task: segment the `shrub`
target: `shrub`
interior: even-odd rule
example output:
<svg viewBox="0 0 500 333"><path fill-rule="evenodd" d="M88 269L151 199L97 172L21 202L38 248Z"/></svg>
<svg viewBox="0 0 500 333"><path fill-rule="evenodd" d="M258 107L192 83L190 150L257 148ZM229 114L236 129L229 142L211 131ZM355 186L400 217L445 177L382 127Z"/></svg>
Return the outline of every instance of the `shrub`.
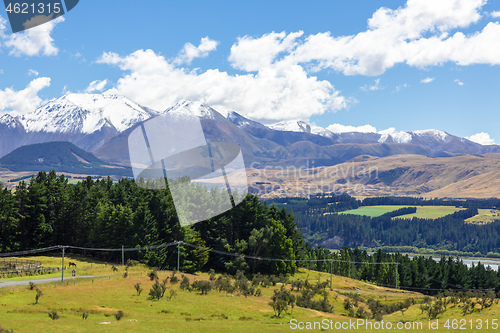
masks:
<svg viewBox="0 0 500 333"><path fill-rule="evenodd" d="M143 290L142 286L141 288L141 283L137 282L134 286L135 290L136 288L137 296L139 296Z"/></svg>
<svg viewBox="0 0 500 333"><path fill-rule="evenodd" d="M280 290L274 290L274 294L271 298L272 301L268 304L273 308L276 317L280 317L281 314L287 311L289 307L294 308L296 299L294 295L292 295L290 291L285 289L283 285Z"/></svg>
<svg viewBox="0 0 500 333"><path fill-rule="evenodd" d="M214 269L210 269L209 273L210 277L210 281L214 281L216 278Z"/></svg>
<svg viewBox="0 0 500 333"><path fill-rule="evenodd" d="M260 297L262 295L261 288L260 290L259 288L255 290L255 294L253 294L257 297Z"/></svg>
<svg viewBox="0 0 500 333"><path fill-rule="evenodd" d="M170 300L177 295L176 291L172 289L169 291L169 300Z"/></svg>
<svg viewBox="0 0 500 333"><path fill-rule="evenodd" d="M33 290L37 288L36 284L30 281L28 287L29 290Z"/></svg>
<svg viewBox="0 0 500 333"><path fill-rule="evenodd" d="M190 282L188 277L186 276L184 276L180 284L180 289L183 290L189 290L190 286Z"/></svg>
<svg viewBox="0 0 500 333"><path fill-rule="evenodd" d="M60 318L60 317L57 312L58 311L53 310L52 311L48 313L48 315L52 320L56 320Z"/></svg>
<svg viewBox="0 0 500 333"><path fill-rule="evenodd" d="M127 266L129 267L133 266L137 266L139 263L139 261L131 259L128 259L126 263Z"/></svg>
<svg viewBox="0 0 500 333"><path fill-rule="evenodd" d="M155 269L151 270L147 275L150 279L151 281L159 279L158 278L157 270Z"/></svg>
<svg viewBox="0 0 500 333"><path fill-rule="evenodd" d="M111 267L112 271L116 273L118 270L118 268L114 265Z"/></svg>
<svg viewBox="0 0 500 333"><path fill-rule="evenodd" d="M13 330L9 330L4 328L1 326L0 327L0 333L13 333Z"/></svg>
<svg viewBox="0 0 500 333"><path fill-rule="evenodd" d="M170 279L170 283L174 284L178 282L179 280L177 276L174 274L177 272L173 271L171 276Z"/></svg>
<svg viewBox="0 0 500 333"><path fill-rule="evenodd" d="M198 281L193 282L192 287L194 289L200 291L201 294L208 294L208 293L212 288L212 283L208 281L200 280L196 280Z"/></svg>
<svg viewBox="0 0 500 333"><path fill-rule="evenodd" d="M128 272L124 272L123 274L123 278L127 278L128 276Z"/></svg>
<svg viewBox="0 0 500 333"><path fill-rule="evenodd" d="M87 320L88 316L88 313L84 312L83 311L82 318L83 320Z"/></svg>
<svg viewBox="0 0 500 333"><path fill-rule="evenodd" d="M157 279L151 288L149 294L151 298L151 299L155 300L155 299L159 300L163 297L163 293L162 288Z"/></svg>
<svg viewBox="0 0 500 333"><path fill-rule="evenodd" d="M122 310L118 310L118 311L115 315L115 317L118 321L123 317L125 316L124 312Z"/></svg>
<svg viewBox="0 0 500 333"><path fill-rule="evenodd" d="M42 291L38 288L36 288L35 304L38 304L39 299L43 296L43 295Z"/></svg>

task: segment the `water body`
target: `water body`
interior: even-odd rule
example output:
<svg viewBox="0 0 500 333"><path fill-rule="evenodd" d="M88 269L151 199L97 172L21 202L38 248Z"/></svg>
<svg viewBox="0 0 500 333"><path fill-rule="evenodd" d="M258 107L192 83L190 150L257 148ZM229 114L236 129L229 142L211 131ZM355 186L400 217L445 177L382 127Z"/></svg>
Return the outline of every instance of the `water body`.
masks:
<svg viewBox="0 0 500 333"><path fill-rule="evenodd" d="M470 268L472 265L477 266L479 262L485 266L485 268L489 267L493 270L496 271L499 269L500 265L500 260L484 258L476 259L467 258L463 258L459 257L460 260ZM432 257L432 259L438 262L441 260L441 257ZM412 258L415 256L410 256L408 257Z"/></svg>

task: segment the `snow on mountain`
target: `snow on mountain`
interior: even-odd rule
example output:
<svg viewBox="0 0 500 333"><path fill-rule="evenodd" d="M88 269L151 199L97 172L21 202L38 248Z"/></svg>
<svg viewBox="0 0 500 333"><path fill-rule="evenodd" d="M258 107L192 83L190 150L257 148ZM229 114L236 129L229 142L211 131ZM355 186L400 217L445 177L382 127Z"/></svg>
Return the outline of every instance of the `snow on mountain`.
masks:
<svg viewBox="0 0 500 333"><path fill-rule="evenodd" d="M166 113L174 114L182 116L182 115L195 116L206 119L215 119L216 115L216 111L210 107L199 101L182 100L173 106L169 108L164 111Z"/></svg>
<svg viewBox="0 0 500 333"><path fill-rule="evenodd" d="M68 94L60 98L49 101L48 103L38 108L34 112L17 117L27 132L66 133L79 133L90 134L98 131L106 127L114 128L117 132L121 132L131 127L139 122L144 121L157 114L156 112L141 106L122 96L107 94Z"/></svg>
<svg viewBox="0 0 500 333"><path fill-rule="evenodd" d="M331 138L335 135L330 131L324 128L314 125L309 124L303 121L292 120L290 121L284 121L273 124L266 126L271 129L280 131L303 132L322 136Z"/></svg>
<svg viewBox="0 0 500 333"><path fill-rule="evenodd" d="M0 117L0 124L2 124L8 127L9 128L15 128L19 126L19 122L17 121L15 117L14 117L9 114L5 114Z"/></svg>
<svg viewBox="0 0 500 333"><path fill-rule="evenodd" d="M260 123L246 118L238 113L234 111L230 111L228 114L227 119L240 128L250 127L261 128L267 129L267 127Z"/></svg>
<svg viewBox="0 0 500 333"><path fill-rule="evenodd" d="M432 140L438 143L441 142L445 142L449 136L446 132L439 130L432 129L426 130L404 131L396 131L395 128L390 128L378 132L381 136L378 141L380 143L390 142L401 143L416 143L413 141L424 140Z"/></svg>

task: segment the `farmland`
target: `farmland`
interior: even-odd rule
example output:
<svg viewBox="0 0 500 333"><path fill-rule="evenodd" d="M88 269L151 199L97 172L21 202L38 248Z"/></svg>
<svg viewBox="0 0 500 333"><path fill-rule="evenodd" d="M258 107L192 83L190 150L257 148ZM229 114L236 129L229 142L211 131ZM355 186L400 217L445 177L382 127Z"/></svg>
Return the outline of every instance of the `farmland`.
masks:
<svg viewBox="0 0 500 333"><path fill-rule="evenodd" d="M397 218L406 218L410 219L414 217L419 218L436 219L453 213L462 209L463 208L457 208L453 206L416 206L417 210L417 212L413 214L409 214L400 216ZM393 205L383 205L379 206L364 206L357 209L346 211L340 214L346 214L363 215L371 217L376 217L395 210L407 207L415 207L415 206Z"/></svg>
<svg viewBox="0 0 500 333"><path fill-rule="evenodd" d="M118 266L118 271L113 271L110 264L89 261L82 257L68 257L88 274L108 273L109 277L69 281L38 285L43 294L35 305L35 291L23 286L12 288L0 288L0 325L15 332L92 332L100 331L113 332L275 332L291 330L290 320L295 319L299 322L319 322L325 319L334 323L358 320L347 317L348 312L344 307L345 301L353 297L360 300L356 307L368 309L366 300L371 298L385 304L394 304L412 298L416 303L403 312L396 312L384 316L384 322L390 322L395 326L398 322L407 321L422 322L424 332L446 332L441 323L440 330L427 329L428 318L418 307L424 296L417 293L376 286L341 276L334 276L332 283L333 291L327 288L327 297L335 309L334 314L298 307L277 317L268 303L275 290L280 287L280 283L276 286L261 287L263 295L245 297L236 292L231 293L210 291L205 296L196 291L181 290L179 282L169 283L167 291L174 290L174 296L152 301L148 293L153 283L147 276L149 269L141 265L128 268L128 276L124 279L125 266ZM459 307L450 304L445 313L438 316L439 321L444 323L449 318L472 320L493 320L500 309L497 303L486 309L463 316ZM328 280L329 274L303 270L290 279L307 279L313 283ZM176 273L179 278L185 276L192 282L196 280L210 281L207 273L188 274ZM46 265L60 265L60 257L38 257ZM172 276L171 271L158 271L159 281ZM144 290L139 296L133 286L139 282ZM52 320L47 314L56 310L60 319ZM114 317L121 310L124 315L119 321ZM88 313L88 319L82 319L83 312ZM377 322L369 318L370 323Z"/></svg>

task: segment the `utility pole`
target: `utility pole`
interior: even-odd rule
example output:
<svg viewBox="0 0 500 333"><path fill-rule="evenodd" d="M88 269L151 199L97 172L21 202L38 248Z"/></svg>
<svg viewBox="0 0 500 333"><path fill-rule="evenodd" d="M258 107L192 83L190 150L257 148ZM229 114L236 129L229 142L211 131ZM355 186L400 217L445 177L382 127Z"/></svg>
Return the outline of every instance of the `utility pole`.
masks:
<svg viewBox="0 0 500 333"><path fill-rule="evenodd" d="M333 290L332 286L333 276L333 260L330 260L330 289Z"/></svg>
<svg viewBox="0 0 500 333"><path fill-rule="evenodd" d="M61 282L64 282L64 260L65 250L65 246L62 246L62 268L61 273L62 271L62 277Z"/></svg>

